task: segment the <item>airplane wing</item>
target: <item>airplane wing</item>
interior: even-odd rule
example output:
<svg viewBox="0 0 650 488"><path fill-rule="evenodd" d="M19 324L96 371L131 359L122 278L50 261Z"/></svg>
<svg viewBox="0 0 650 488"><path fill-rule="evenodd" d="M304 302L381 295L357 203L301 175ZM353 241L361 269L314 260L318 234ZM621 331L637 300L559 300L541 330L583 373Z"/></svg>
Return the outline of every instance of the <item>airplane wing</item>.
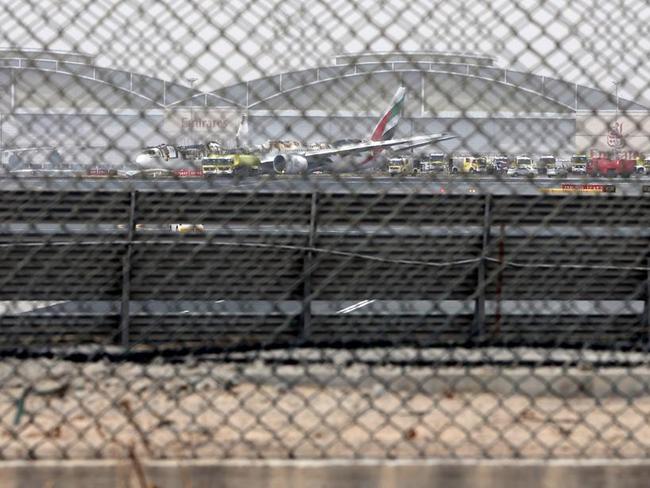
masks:
<svg viewBox="0 0 650 488"><path fill-rule="evenodd" d="M444 141L453 139L457 137L453 135L441 135L441 137L434 141L420 141L412 140L411 142L389 147L392 151L404 151L427 145L432 144L438 143ZM410 139L415 139L414 137Z"/></svg>
<svg viewBox="0 0 650 488"><path fill-rule="evenodd" d="M456 138L458 136L442 133L435 134L398 139L393 139L374 141L364 141L356 143L346 144L336 147L321 149L298 151L289 151L290 153L303 157L309 161L314 162L325 160L329 157L334 156L347 156L367 152L379 152L384 149L388 148L392 148L397 151L403 151ZM274 158L278 155L278 151L262 156L261 161L262 165L268 165L273 164Z"/></svg>
<svg viewBox="0 0 650 488"><path fill-rule="evenodd" d="M392 139L376 141L366 141L358 143L346 145L334 148L321 149L304 151L299 153L307 159L314 158L324 158L336 155L343 156L371 151L379 149L394 148L397 150L405 150L426 145L433 144L457 137L452 135L441 133L443 134L436 134L398 139Z"/></svg>

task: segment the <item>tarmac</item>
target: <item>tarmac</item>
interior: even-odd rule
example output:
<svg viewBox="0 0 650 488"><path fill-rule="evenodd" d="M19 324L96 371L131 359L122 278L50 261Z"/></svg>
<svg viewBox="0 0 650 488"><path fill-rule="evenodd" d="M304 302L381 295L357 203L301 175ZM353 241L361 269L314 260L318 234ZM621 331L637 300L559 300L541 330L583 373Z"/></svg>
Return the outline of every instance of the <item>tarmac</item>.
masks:
<svg viewBox="0 0 650 488"><path fill-rule="evenodd" d="M582 194L614 196L629 196L650 195L650 178L638 175L630 179L578 177L559 179L542 177L533 179L523 178L473 177L390 177L369 175L315 175L303 176L267 175L242 179L233 178L191 179L141 179L95 178L13 177L2 179L4 191L29 190L64 190L143 191L152 190L175 191L181 190L194 192L209 191L284 192L301 193L317 192L328 193L393 193L454 194L532 195L553 194ZM609 192L597 191L581 185L613 185ZM572 189L562 189L562 185L577 185Z"/></svg>

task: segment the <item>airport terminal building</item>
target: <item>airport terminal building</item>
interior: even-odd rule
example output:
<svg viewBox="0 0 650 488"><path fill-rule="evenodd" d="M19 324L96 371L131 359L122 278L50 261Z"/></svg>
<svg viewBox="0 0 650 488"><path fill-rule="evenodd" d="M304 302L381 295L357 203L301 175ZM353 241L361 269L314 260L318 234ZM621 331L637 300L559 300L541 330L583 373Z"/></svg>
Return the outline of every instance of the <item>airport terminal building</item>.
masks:
<svg viewBox="0 0 650 488"><path fill-rule="evenodd" d="M407 87L407 100L396 137L446 131L459 137L442 143L431 151L491 154L547 154L566 155L591 149L607 150L615 146L650 154L650 110L646 106L591 87L498 66L494 58L477 54L428 52L347 54L336 56L333 63L242 82L205 93L180 83L95 65L93 57L74 53L46 51L6 50L0 52L0 146L5 149L48 146L61 148L82 162L119 164L145 145L215 140L232 145L242 112L248 114L250 143L260 143L269 139L294 139L311 142L366 138L399 85Z"/></svg>

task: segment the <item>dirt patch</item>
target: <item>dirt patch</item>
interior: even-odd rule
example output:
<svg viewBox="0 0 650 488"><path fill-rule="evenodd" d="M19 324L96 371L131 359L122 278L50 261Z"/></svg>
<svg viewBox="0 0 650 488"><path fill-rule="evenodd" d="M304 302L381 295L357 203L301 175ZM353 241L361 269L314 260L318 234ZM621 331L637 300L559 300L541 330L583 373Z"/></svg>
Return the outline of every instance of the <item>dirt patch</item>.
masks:
<svg viewBox="0 0 650 488"><path fill-rule="evenodd" d="M237 365L208 360L191 364L75 363L51 360L4 360L0 365L0 457L4 459L127 458L132 445L141 458L440 458L539 458L646 457L650 452L650 394L627 398L613 393L605 396L565 395L549 384L544 395L531 396L517 391L516 383L509 394L492 393L486 383L484 392L461 392L456 387L457 382L431 368L377 367L332 364L312 366ZM434 392L417 386L426 380L446 384ZM475 383L484 385L485 377L476 375ZM503 381L505 368L493 373ZM473 370L466 369L465 378L474 376ZM304 373L297 382L296 368Z"/></svg>

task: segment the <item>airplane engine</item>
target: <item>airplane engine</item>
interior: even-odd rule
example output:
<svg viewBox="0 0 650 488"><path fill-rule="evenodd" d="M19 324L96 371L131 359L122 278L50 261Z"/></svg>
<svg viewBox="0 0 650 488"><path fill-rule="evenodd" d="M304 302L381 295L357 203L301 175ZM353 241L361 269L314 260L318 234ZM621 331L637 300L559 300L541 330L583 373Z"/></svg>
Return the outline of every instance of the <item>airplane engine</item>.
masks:
<svg viewBox="0 0 650 488"><path fill-rule="evenodd" d="M308 164L307 159L303 156L295 154L277 154L273 160L273 168L277 173L292 174L298 174L306 172L308 168Z"/></svg>

